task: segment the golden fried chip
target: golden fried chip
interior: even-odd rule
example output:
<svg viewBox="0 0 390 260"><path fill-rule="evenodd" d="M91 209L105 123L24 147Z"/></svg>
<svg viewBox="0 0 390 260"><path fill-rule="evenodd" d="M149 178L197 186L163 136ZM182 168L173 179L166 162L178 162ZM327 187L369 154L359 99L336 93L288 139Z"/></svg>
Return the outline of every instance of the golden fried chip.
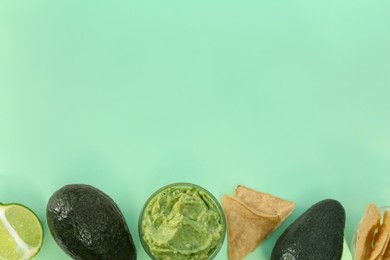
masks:
<svg viewBox="0 0 390 260"><path fill-rule="evenodd" d="M367 208L364 216L359 226L357 233L356 243L355 250L355 260L368 260L372 251L372 245L375 232L380 225L381 214L379 210L375 204L369 204Z"/></svg>
<svg viewBox="0 0 390 260"><path fill-rule="evenodd" d="M373 247L372 251L370 255L369 260L383 259L382 258L382 257L384 254L390 238L388 234L386 233L380 233L378 232L377 236L379 236Z"/></svg>
<svg viewBox="0 0 390 260"><path fill-rule="evenodd" d="M390 211L386 211L384 214L383 219L383 224L381 225L386 225L387 227L387 231L389 234L389 241L390 239ZM390 240L384 250L383 257L382 259L385 260L390 260Z"/></svg>
<svg viewBox="0 0 390 260"><path fill-rule="evenodd" d="M383 217L382 223L376 235L375 234L373 249L372 251L369 259L372 260L381 259L385 253L387 247L390 239L390 212L386 211Z"/></svg>
<svg viewBox="0 0 390 260"><path fill-rule="evenodd" d="M284 200L265 193L258 192L249 188L242 186L237 186L235 193L235 197L231 197L226 195L222 196L222 201L227 221L228 245L228 250L229 260L240 260L259 246L272 232L276 230L287 217L291 214L295 207L295 203Z"/></svg>
<svg viewBox="0 0 390 260"><path fill-rule="evenodd" d="M237 198L236 198L225 195L222 198L222 202L227 222L228 248L228 256L229 260L240 260L255 249L258 245L262 243L274 229L275 225L279 224L280 217L276 215L272 215L255 211L251 209Z"/></svg>
<svg viewBox="0 0 390 260"><path fill-rule="evenodd" d="M236 197L250 208L253 210L263 213L280 216L279 224L275 226L273 231L277 229L282 222L290 215L295 208L295 203L278 198L269 194L264 193L253 190L244 186L239 185L236 189L235 194Z"/></svg>

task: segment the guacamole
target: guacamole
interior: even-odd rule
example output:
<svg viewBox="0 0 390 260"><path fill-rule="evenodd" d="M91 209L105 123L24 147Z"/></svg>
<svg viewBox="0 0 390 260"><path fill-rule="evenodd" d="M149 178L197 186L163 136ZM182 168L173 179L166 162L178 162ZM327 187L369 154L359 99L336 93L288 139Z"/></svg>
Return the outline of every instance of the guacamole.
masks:
<svg viewBox="0 0 390 260"><path fill-rule="evenodd" d="M160 260L208 259L217 250L223 242L225 231L225 225L223 213L221 209L213 197L206 191L200 187L189 184L176 184L168 187L162 190L152 197L145 207L141 217L142 239L147 246L150 252L155 258Z"/></svg>

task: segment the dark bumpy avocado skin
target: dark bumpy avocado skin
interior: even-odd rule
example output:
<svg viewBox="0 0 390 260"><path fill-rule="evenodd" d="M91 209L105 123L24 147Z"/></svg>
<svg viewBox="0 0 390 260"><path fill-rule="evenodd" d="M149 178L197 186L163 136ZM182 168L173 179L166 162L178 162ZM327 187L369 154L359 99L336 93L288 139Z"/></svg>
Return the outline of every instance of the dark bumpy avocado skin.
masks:
<svg viewBox="0 0 390 260"><path fill-rule="evenodd" d="M310 208L289 226L276 242L271 255L271 260L340 260L342 256L345 221L345 211L342 205L336 200L327 199L317 203Z"/></svg>
<svg viewBox="0 0 390 260"><path fill-rule="evenodd" d="M79 260L136 260L136 249L127 225L123 216L115 202L108 196L99 190L91 186L79 184L72 185L68 185L55 192L49 200L47 207L47 220L50 231L55 240L62 249L74 259Z"/></svg>

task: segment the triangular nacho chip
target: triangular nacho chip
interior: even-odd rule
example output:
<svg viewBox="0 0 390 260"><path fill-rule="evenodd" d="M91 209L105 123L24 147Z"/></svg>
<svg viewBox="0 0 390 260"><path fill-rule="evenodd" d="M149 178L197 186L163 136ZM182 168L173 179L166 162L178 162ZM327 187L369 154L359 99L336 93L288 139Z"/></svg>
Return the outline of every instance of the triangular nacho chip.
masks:
<svg viewBox="0 0 390 260"><path fill-rule="evenodd" d="M280 225L292 212L295 208L295 203L281 199L272 195L256 191L241 185L236 188L235 192L235 196L242 202L246 205L253 210L263 213L280 216L279 224L275 226L273 231L277 229Z"/></svg>
<svg viewBox="0 0 390 260"><path fill-rule="evenodd" d="M386 228L389 235L389 241L387 245L384 250L383 257L382 259L385 260L390 260L390 211L386 211L384 214L383 218L383 222L382 226L385 226L386 224Z"/></svg>
<svg viewBox="0 0 390 260"><path fill-rule="evenodd" d="M374 245L373 249L370 255L369 260L373 260L382 259L389 241L390 237L387 233L381 233L377 241Z"/></svg>
<svg viewBox="0 0 390 260"><path fill-rule="evenodd" d="M271 215L264 213L263 214L252 210L236 198L225 195L222 198L222 202L227 222L228 248L228 256L229 260L240 260L255 249L258 245L262 243L274 229L275 225L279 224L280 217L276 215Z"/></svg>
<svg viewBox="0 0 390 260"><path fill-rule="evenodd" d="M355 255L354 260L365 260L369 259L372 249L373 240L375 232L380 225L381 214L380 211L375 204L369 204L367 208L364 216L359 226L357 233L356 243L355 250Z"/></svg>
<svg viewBox="0 0 390 260"><path fill-rule="evenodd" d="M227 221L228 249L229 260L240 260L259 246L272 232L276 230L287 217L291 214L295 207L295 203L284 200L271 195L253 190L244 186L238 186L235 191L235 197L224 195L222 198L222 203L225 213Z"/></svg>
<svg viewBox="0 0 390 260"><path fill-rule="evenodd" d="M370 255L370 260L382 259L383 255L384 255L389 242L390 236L390 212L385 212L382 223L376 235L375 234L373 249Z"/></svg>

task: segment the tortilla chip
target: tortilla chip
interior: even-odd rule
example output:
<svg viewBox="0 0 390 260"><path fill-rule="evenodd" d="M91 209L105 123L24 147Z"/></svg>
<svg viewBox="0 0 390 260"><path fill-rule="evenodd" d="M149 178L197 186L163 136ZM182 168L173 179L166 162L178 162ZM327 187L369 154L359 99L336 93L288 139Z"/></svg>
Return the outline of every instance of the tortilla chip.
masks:
<svg viewBox="0 0 390 260"><path fill-rule="evenodd" d="M277 215L280 217L280 221L274 230L276 230L279 226L292 212L295 208L295 203L281 199L272 195L256 191L247 187L239 185L236 189L235 194L236 197L250 208L256 211L273 215Z"/></svg>
<svg viewBox="0 0 390 260"><path fill-rule="evenodd" d="M390 212L386 211L383 217L382 224L379 229L374 239L373 251L371 252L370 259L371 260L381 259L385 253L387 247L390 239Z"/></svg>
<svg viewBox="0 0 390 260"><path fill-rule="evenodd" d="M228 248L228 256L229 260L241 260L248 254L258 247L273 230L275 225L279 224L280 217L276 215L271 215L254 211L249 208L243 203L236 198L225 195L222 198L222 202L227 222Z"/></svg>
<svg viewBox="0 0 390 260"><path fill-rule="evenodd" d="M378 239L377 240L373 247L373 249L370 255L369 260L383 259L382 258L382 257L384 254L389 241L389 237L388 233L384 232L386 233L381 232L383 233L378 233L377 236L379 235Z"/></svg>
<svg viewBox="0 0 390 260"><path fill-rule="evenodd" d="M389 240L390 240L390 211L386 211L384 214L383 219L383 224L381 225L386 225L387 229L387 231L389 234ZM390 241L389 241L387 245L387 246L384 251L382 260L390 260Z"/></svg>
<svg viewBox="0 0 390 260"><path fill-rule="evenodd" d="M222 203L225 213L227 221L228 249L229 260L240 260L259 246L272 232L276 230L287 217L291 214L295 207L295 203L283 200L274 196L256 191L243 186L237 186L235 193L235 197L231 197L226 195L222 196Z"/></svg>
<svg viewBox="0 0 390 260"><path fill-rule="evenodd" d="M379 210L375 204L369 204L367 208L364 216L360 224L359 228L357 232L357 237L355 251L355 260L365 260L369 259L372 249L373 240L375 232L380 225L381 214Z"/></svg>

